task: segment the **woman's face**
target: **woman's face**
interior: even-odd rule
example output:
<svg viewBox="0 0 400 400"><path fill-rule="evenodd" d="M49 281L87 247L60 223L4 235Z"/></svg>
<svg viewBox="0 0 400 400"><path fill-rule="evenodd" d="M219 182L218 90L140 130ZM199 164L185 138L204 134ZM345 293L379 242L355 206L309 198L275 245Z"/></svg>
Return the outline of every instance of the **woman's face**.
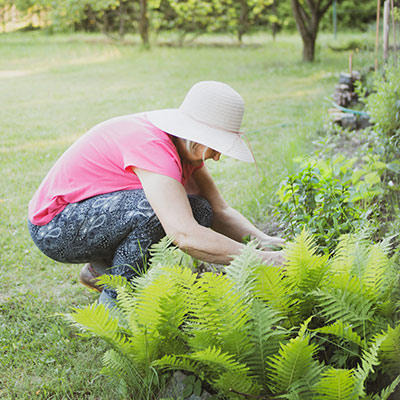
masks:
<svg viewBox="0 0 400 400"><path fill-rule="evenodd" d="M185 142L182 139L179 148L178 146L178 151L182 159L191 164L195 166L200 165L204 161L208 159L214 159L212 160L217 161L220 159L221 153L208 147L201 144L197 144L197 143L193 146L192 151L189 151L186 146Z"/></svg>
<svg viewBox="0 0 400 400"><path fill-rule="evenodd" d="M197 144L193 150L192 153L194 161L199 163L200 164L204 161L208 159L214 159L212 160L217 161L220 159L221 153L218 152L206 146L199 144Z"/></svg>

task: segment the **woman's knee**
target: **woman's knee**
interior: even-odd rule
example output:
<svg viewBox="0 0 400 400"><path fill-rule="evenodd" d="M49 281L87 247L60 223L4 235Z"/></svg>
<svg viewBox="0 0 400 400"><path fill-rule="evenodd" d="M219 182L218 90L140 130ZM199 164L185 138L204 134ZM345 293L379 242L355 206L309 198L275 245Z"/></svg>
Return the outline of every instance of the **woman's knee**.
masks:
<svg viewBox="0 0 400 400"><path fill-rule="evenodd" d="M204 198L200 196L196 195L190 195L188 196L194 217L199 224L206 227L211 227L213 219L213 213L212 208L209 202Z"/></svg>

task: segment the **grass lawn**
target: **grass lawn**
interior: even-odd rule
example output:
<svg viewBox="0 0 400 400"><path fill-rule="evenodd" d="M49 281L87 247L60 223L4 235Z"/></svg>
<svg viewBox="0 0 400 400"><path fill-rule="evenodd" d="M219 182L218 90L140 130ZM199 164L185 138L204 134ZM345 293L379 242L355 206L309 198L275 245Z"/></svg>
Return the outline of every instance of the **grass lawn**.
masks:
<svg viewBox="0 0 400 400"><path fill-rule="evenodd" d="M202 80L221 80L233 86L245 98L246 110L243 127L253 148L260 172L258 177L253 166L223 157L219 163L210 162L209 166L226 199L255 223L266 228L273 212L274 193L281 178L293 168L293 158L308 151L315 133L323 124L329 104L323 99L332 94L340 72L348 69L348 53L333 52L326 47L333 35L321 35L316 63L308 64L301 63L302 44L299 36L279 36L275 42L267 35L250 36L242 47L233 46L226 38L208 38L196 46L184 48L157 46L148 51L137 45L119 45L107 42L97 35L72 35L47 36L36 33L0 35L0 163L2 173L0 193L0 399L118 399L118 395L99 373L104 345L92 339L82 338L59 314L95 301L98 297L77 282L80 266L59 264L43 256L31 241L26 225L27 204L50 167L69 145L93 125L114 116L155 109L179 106L188 89L196 82ZM354 68L359 69L373 65L373 55L358 52L354 58ZM226 45L218 46L212 44L223 39Z"/></svg>

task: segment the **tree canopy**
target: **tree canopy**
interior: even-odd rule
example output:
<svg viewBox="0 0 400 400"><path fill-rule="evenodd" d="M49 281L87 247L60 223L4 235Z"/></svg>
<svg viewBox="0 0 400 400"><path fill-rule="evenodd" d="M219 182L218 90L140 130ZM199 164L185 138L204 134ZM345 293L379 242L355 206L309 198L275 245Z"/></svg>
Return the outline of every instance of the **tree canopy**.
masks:
<svg viewBox="0 0 400 400"><path fill-rule="evenodd" d="M144 44L148 44L150 32L171 31L178 33L178 41L180 45L204 33L213 32L222 32L234 34L240 43L244 35L258 29L269 30L274 37L281 29L298 29L304 43L303 60L312 61L314 57L315 42L320 28L332 29L332 0L0 0L0 24L5 28L11 8L22 16L36 15L36 25L45 26L52 31L78 30L103 32L108 35L123 37L126 33L133 32L139 33ZM362 29L373 23L376 17L376 0L337 0L338 29L355 28Z"/></svg>

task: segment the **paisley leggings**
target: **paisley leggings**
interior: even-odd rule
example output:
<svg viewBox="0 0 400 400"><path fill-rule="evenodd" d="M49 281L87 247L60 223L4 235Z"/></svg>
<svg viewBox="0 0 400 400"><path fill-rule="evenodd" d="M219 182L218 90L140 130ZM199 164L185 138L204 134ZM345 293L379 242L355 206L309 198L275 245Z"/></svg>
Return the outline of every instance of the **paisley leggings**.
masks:
<svg viewBox="0 0 400 400"><path fill-rule="evenodd" d="M39 249L47 256L57 261L65 263L91 263L98 272L124 276L129 280L141 270L149 256L149 247L160 240L165 234L160 222L149 203L142 189L119 191L93 197L77 203L70 204L47 224L42 226L38 226L28 222L29 230L33 240ZM212 208L203 197L188 195L189 200L195 220L203 226L210 227L212 223ZM108 287L103 290L112 298L116 297L116 292Z"/></svg>

